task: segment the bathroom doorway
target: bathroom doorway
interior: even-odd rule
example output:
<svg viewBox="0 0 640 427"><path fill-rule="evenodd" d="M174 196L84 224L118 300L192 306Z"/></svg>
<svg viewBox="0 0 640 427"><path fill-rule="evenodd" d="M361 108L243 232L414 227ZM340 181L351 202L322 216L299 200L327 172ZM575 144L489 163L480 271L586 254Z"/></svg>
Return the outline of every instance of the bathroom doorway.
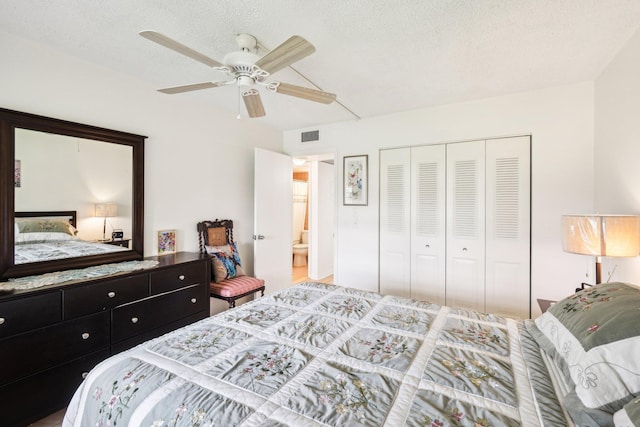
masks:
<svg viewBox="0 0 640 427"><path fill-rule="evenodd" d="M333 283L333 272L335 213L335 171L333 163L333 155L329 158L294 158L293 170L292 225L292 234L293 238L292 247L293 256L292 263L292 280L293 284L309 281L316 281L326 283Z"/></svg>

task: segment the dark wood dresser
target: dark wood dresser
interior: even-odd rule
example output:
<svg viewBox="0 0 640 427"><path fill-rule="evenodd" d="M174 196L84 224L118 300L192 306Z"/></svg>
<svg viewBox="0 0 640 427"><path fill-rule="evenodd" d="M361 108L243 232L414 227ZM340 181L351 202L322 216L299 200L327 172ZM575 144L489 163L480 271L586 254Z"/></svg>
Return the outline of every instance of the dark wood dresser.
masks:
<svg viewBox="0 0 640 427"><path fill-rule="evenodd" d="M167 332L209 316L209 296L210 266L208 257L195 253L178 253L144 259L160 261L155 268L86 281L73 282L0 296L0 423L3 427L24 426L66 406L87 372L105 358Z"/></svg>

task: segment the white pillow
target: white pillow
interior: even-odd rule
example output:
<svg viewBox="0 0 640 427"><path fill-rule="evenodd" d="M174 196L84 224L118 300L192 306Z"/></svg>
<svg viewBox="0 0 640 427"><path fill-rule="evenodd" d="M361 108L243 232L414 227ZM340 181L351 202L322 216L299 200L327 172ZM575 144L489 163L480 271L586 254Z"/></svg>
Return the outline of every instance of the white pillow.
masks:
<svg viewBox="0 0 640 427"><path fill-rule="evenodd" d="M16 234L15 239L15 244L32 243L39 243L55 241L73 240L77 238L66 233L56 232L34 232L30 233L20 233Z"/></svg>

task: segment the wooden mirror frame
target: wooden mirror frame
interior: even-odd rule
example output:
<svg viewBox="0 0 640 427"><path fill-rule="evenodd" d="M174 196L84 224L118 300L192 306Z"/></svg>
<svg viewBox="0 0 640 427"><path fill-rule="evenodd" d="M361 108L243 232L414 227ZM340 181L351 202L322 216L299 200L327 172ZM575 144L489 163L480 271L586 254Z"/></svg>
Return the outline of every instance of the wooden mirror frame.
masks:
<svg viewBox="0 0 640 427"><path fill-rule="evenodd" d="M75 268L81 268L95 265L141 259L143 255L144 233L144 142L147 137L128 133L0 108L0 279L5 280L9 278L19 277ZM131 146L132 154L132 246L130 251L121 251L103 254L14 265L14 239L15 185L14 181L15 133L16 128L24 129Z"/></svg>

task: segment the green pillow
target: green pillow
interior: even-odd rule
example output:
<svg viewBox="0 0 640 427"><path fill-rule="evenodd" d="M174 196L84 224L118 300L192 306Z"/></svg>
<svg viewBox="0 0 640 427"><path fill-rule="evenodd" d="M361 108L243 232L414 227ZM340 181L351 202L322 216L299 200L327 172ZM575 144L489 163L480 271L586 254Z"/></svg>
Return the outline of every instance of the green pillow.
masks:
<svg viewBox="0 0 640 427"><path fill-rule="evenodd" d="M16 221L20 233L47 232L56 232L65 233L73 236L77 234L77 230L67 221L63 220L48 220L44 219L38 220L30 220L26 219Z"/></svg>
<svg viewBox="0 0 640 427"><path fill-rule="evenodd" d="M622 283L609 283L595 286L576 293L555 304L545 313L534 321L541 334L534 335L542 348L551 349L551 354L564 374L571 379L575 386L575 392L580 401L588 408L599 409L613 414L640 393L640 318L640 288Z"/></svg>

